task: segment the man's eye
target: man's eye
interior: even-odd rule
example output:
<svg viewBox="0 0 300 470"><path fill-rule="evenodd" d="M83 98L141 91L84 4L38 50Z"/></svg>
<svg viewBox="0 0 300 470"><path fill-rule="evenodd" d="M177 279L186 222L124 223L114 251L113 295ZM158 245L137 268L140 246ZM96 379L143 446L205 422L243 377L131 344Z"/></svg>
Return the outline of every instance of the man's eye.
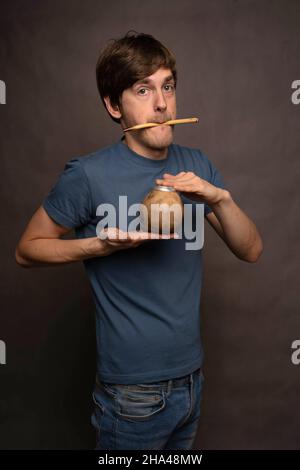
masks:
<svg viewBox="0 0 300 470"><path fill-rule="evenodd" d="M146 88L142 88L138 90L138 94L145 95L145 93L143 93L147 91L147 89Z"/></svg>
<svg viewBox="0 0 300 470"><path fill-rule="evenodd" d="M165 89L169 87L170 88L165 91L173 91L174 89L174 85L170 84L166 84L168 85L165 85Z"/></svg>

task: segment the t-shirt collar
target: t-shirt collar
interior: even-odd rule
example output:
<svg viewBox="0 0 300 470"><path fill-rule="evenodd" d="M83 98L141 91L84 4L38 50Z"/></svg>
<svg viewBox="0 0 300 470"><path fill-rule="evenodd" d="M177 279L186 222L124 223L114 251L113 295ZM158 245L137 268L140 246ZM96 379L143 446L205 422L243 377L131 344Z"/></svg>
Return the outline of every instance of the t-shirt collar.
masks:
<svg viewBox="0 0 300 470"><path fill-rule="evenodd" d="M148 157L141 155L130 148L125 142L125 136L122 136L119 141L118 143L122 153L123 154L125 158L129 158L132 160L145 166L151 167L155 167L164 166L168 161L170 156L170 152L172 144L168 147L168 150L167 155L164 159L160 159L158 160Z"/></svg>

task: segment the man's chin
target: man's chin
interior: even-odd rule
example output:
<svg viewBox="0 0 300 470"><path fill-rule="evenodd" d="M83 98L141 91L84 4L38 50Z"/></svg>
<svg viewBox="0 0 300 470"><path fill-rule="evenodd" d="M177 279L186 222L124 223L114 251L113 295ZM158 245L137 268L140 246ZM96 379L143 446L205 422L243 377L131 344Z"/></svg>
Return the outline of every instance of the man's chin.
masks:
<svg viewBox="0 0 300 470"><path fill-rule="evenodd" d="M156 133L156 135L152 134L151 137L148 133L148 135L145 139L145 140L150 147L157 149L163 149L167 147L172 144L173 140L173 133L171 129L169 132L161 132L160 134Z"/></svg>
<svg viewBox="0 0 300 470"><path fill-rule="evenodd" d="M164 140L160 141L150 142L148 144L149 147L156 150L163 150L167 148L172 143L173 139L168 139L170 140Z"/></svg>

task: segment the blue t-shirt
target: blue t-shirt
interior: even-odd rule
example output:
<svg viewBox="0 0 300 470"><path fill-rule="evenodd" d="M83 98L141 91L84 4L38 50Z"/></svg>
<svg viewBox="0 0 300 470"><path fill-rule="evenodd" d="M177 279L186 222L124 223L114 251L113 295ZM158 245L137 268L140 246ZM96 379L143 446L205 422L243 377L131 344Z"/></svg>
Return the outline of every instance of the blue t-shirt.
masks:
<svg viewBox="0 0 300 470"><path fill-rule="evenodd" d="M147 383L179 377L190 373L202 366L203 354L200 333L200 304L202 277L202 249L187 251L185 247L186 239L149 240L135 248L124 249L104 257L95 257L83 261L91 286L96 309L97 367L100 381L124 384ZM118 142L87 155L69 160L54 186L43 202L44 209L55 222L66 227L75 228L76 238L95 237L97 224L101 217L96 215L97 207L103 203L111 203L118 210L119 195L127 195L128 205L140 203L155 184L155 179L162 178L163 173L177 174L181 171L191 171L217 187L225 187L220 173L200 150L172 144L168 148L167 158L160 160L152 160L132 151L121 138ZM205 216L212 209L204 204ZM193 201L183 197L183 201L195 205ZM133 219L128 216L128 223Z"/></svg>

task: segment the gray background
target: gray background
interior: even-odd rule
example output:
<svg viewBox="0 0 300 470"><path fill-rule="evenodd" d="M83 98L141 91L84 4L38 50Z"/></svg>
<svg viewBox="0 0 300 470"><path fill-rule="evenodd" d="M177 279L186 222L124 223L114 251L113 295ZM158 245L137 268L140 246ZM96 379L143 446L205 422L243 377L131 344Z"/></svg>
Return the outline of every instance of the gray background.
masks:
<svg viewBox="0 0 300 470"><path fill-rule="evenodd" d="M121 137L120 129L107 115L97 94L94 70L98 51L108 39L122 36L130 29L153 34L176 54L178 68L178 117L199 116L199 125L177 126L175 133L175 143L201 148L220 171L235 201L256 222L264 241L264 254L256 265L237 260L207 223L205 231L205 269L202 296L202 321L205 350L205 386L201 421L195 449L300 449L300 411L299 404L300 366L291 364L291 342L300 337L299 298L299 193L300 107L291 103L291 83L300 77L300 2L263 0L151 1L25 1L1 1L0 30L0 77L7 85L7 105L0 105L1 205L1 303L0 338L7 344L7 365L0 365L0 448L68 449L94 448L94 433L89 423L95 364L94 313L90 289L81 263L65 266L24 270L14 262L14 249L30 217L39 206L70 158L88 153L112 143Z"/></svg>

